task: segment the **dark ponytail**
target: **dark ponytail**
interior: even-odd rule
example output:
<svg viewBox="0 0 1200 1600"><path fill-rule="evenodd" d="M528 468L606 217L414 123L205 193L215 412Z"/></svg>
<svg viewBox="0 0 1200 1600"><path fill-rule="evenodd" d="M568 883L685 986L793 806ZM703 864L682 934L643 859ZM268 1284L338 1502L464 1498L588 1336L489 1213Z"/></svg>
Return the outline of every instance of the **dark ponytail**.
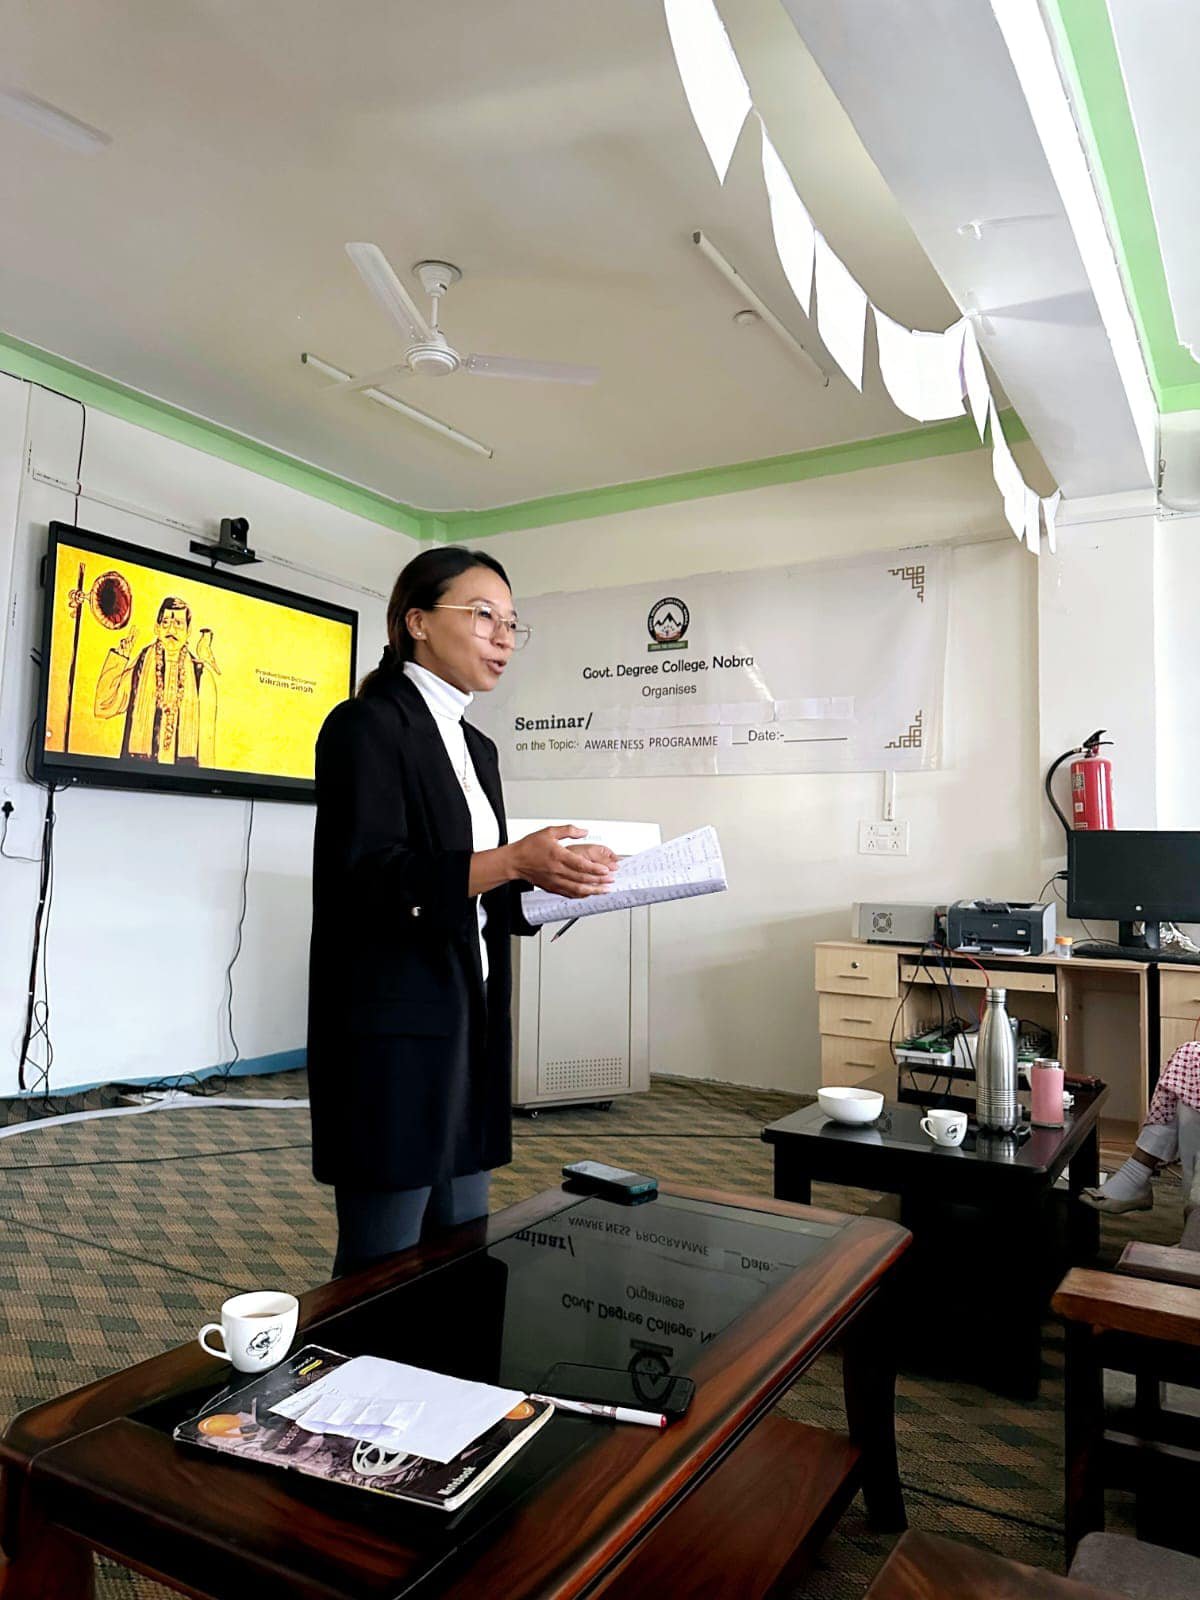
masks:
<svg viewBox="0 0 1200 1600"><path fill-rule="evenodd" d="M499 562L481 551L472 551L460 546L447 546L424 551L404 566L397 579L387 607L387 639L377 667L366 675L359 686L358 695L368 693L381 677L402 669L404 662L413 658L415 642L409 632L405 620L409 610L429 610L435 606L450 584L463 573L475 567L483 567L494 573L511 589L507 574Z"/></svg>

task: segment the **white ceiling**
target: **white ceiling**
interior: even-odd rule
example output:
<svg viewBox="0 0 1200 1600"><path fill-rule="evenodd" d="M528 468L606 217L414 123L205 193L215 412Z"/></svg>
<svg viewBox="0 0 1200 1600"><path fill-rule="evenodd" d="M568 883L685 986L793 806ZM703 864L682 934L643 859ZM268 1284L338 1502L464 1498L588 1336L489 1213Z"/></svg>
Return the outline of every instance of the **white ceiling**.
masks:
<svg viewBox="0 0 1200 1600"><path fill-rule="evenodd" d="M326 0L75 1L70 10L27 4L6 8L3 79L113 136L107 149L84 156L0 118L0 329L423 509L473 508L816 447L910 427L884 394L872 360L862 397L834 369L792 298L774 258L753 126L745 130L724 192L717 186L686 108L657 0L487 0L329 5ZM958 312L777 0L721 0L721 8L774 139L818 225L883 309L914 326L945 327ZM495 446L495 460L480 461L359 396L328 400L298 358L304 348L354 373L382 366L399 354L396 339L343 253L347 239L378 241L401 272L422 256L448 258L466 274L445 304L443 322L460 348L601 365L603 380L592 390L473 380L404 380L403 398ZM828 389L818 388L764 326L734 327L738 301L689 244L702 228L834 373Z"/></svg>
<svg viewBox="0 0 1200 1600"><path fill-rule="evenodd" d="M904 5L881 5L877 0L784 0L797 29L845 107L937 269L959 303L982 314L974 323L982 346L1058 485L1070 499L1145 487L1149 478L1134 416L1089 277L990 0L904 0ZM960 228L980 221L979 237Z"/></svg>
<svg viewBox="0 0 1200 1600"><path fill-rule="evenodd" d="M1109 0L1109 12L1141 153L1179 341L1200 361L1200 209L1196 204L1197 164L1200 160L1200 114L1197 110L1195 71L1200 48L1200 15L1194 7L1160 0Z"/></svg>

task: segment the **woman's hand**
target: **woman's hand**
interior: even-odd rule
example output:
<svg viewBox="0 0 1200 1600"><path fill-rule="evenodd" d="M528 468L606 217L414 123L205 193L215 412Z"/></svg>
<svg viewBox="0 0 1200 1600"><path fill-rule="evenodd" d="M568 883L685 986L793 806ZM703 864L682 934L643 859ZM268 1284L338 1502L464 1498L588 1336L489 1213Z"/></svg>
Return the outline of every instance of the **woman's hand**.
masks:
<svg viewBox="0 0 1200 1600"><path fill-rule="evenodd" d="M618 858L614 852L599 844L567 845L560 841L586 838L586 830L571 825L559 825L539 830L508 847L516 875L548 892L575 898L582 898L604 891L611 886Z"/></svg>

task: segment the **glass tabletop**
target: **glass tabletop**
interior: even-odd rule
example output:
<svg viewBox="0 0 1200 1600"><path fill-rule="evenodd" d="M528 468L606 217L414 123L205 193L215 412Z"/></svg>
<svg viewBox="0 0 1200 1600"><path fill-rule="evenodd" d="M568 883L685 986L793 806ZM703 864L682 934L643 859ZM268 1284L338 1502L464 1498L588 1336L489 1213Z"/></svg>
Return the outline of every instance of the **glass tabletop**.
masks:
<svg viewBox="0 0 1200 1600"><path fill-rule="evenodd" d="M348 1355L372 1354L472 1380L537 1392L559 1362L630 1370L649 1407L671 1376L687 1373L706 1346L791 1274L836 1247L845 1222L790 1217L663 1194L637 1206L563 1193L562 1210L306 1329L297 1340ZM399 1529L433 1561L495 1523L543 1478L603 1438L606 1425L559 1413L487 1490L451 1517L368 1495L354 1495L354 1516ZM219 1405L239 1385L205 1386L142 1409L134 1420L169 1433L179 1422ZM289 1474L295 1498L323 1504L346 1489Z"/></svg>
<svg viewBox="0 0 1200 1600"><path fill-rule="evenodd" d="M1066 1115L1062 1128L1025 1127L1014 1134L984 1132L971 1123L961 1147L938 1146L919 1126L927 1110L921 1105L888 1101L878 1119L871 1124L851 1126L834 1121L815 1103L767 1126L762 1137L773 1144L790 1137L819 1140L827 1144L844 1146L849 1150L903 1150L935 1160L982 1163L999 1166L1016 1166L1037 1170L1051 1167L1063 1146L1072 1138L1089 1109L1087 1103Z"/></svg>

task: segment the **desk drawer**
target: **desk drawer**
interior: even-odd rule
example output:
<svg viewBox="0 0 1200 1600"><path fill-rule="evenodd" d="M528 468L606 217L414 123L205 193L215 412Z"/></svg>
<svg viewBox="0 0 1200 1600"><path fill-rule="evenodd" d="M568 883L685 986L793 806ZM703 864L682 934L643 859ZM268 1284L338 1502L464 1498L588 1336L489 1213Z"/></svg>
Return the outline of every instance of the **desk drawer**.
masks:
<svg viewBox="0 0 1200 1600"><path fill-rule="evenodd" d="M847 948L819 946L816 950L816 988L819 992L849 995L863 995L894 998L898 995L897 958L895 951L853 947Z"/></svg>
<svg viewBox="0 0 1200 1600"><path fill-rule="evenodd" d="M1164 1068L1175 1050L1182 1044L1193 1042L1197 1033L1197 1023L1191 1019L1168 1018L1164 1016L1160 1020L1160 1071Z"/></svg>
<svg viewBox="0 0 1200 1600"><path fill-rule="evenodd" d="M823 1034L821 1040L822 1085L854 1087L869 1079L895 1072L890 1047L886 1040L857 1039Z"/></svg>
<svg viewBox="0 0 1200 1600"><path fill-rule="evenodd" d="M1019 968L989 967L987 976L975 967L951 967L954 987L959 990L981 990L990 986L1012 990L1053 994L1056 988L1056 971L1033 967ZM912 957L902 957L898 976L905 987L913 979L916 984L935 985L946 988L946 978L939 961L932 956L927 956L923 967ZM982 955L979 960L986 966L988 957Z"/></svg>
<svg viewBox="0 0 1200 1600"><path fill-rule="evenodd" d="M1190 1019L1194 1021L1200 1018L1200 966L1194 971L1188 968L1172 971L1159 968L1160 992L1160 1015L1165 1018Z"/></svg>
<svg viewBox="0 0 1200 1600"><path fill-rule="evenodd" d="M822 1035L838 1035L856 1039L888 1040L896 1017L897 1005L895 1000L862 994L848 995L822 992L819 996L819 1030Z"/></svg>

